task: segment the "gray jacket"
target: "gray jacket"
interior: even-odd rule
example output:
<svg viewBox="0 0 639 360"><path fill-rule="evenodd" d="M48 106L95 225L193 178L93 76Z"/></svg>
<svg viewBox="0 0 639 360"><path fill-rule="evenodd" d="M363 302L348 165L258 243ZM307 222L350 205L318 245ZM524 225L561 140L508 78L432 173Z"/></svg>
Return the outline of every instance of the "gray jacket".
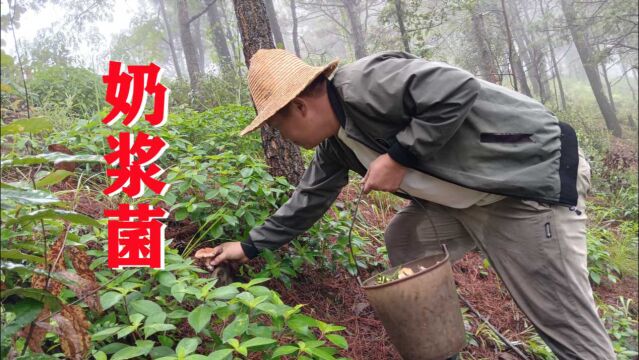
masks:
<svg viewBox="0 0 639 360"><path fill-rule="evenodd" d="M386 153L399 163L450 182L484 192L570 206L577 205L576 181L578 160L577 140L573 128L561 122L540 103L522 94L476 78L468 72L443 63L427 61L405 52L385 52L366 57L338 69L327 88L331 104L348 136L381 153ZM263 248L275 249L287 243L313 225L329 208L348 181L348 171L352 170L363 176L366 170L352 151L335 136L327 139L318 146L313 160L289 200L261 225L251 230L242 248L251 259Z"/></svg>

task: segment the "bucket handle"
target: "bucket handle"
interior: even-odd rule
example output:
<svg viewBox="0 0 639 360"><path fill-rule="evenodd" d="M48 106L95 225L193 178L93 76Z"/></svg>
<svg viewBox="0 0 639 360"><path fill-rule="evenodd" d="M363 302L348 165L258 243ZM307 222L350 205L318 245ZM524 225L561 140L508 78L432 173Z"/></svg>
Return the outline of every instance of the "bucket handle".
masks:
<svg viewBox="0 0 639 360"><path fill-rule="evenodd" d="M356 278L360 287L364 285L361 280L360 271L355 258L354 250L352 244L352 231L355 223L358 210L363 194L364 189L363 184L361 184L359 194L353 210L351 215L352 219L348 234L348 239L350 251L349 261L351 265L355 267L357 276ZM407 195L416 203L426 212L426 216L430 223L435 235L437 241L440 246L443 250L445 255L448 256L449 254L446 245L442 243L436 228L430 216L428 216L428 211L425 206L412 195L400 188L398 189L402 191L402 193Z"/></svg>

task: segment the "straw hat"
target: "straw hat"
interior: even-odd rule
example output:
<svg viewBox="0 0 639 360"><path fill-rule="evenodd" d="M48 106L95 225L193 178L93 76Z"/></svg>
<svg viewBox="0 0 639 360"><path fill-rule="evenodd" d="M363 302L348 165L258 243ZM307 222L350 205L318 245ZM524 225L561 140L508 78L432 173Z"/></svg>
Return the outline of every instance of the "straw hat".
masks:
<svg viewBox="0 0 639 360"><path fill-rule="evenodd" d="M256 129L298 95L314 80L320 75L330 76L337 67L339 60L335 59L327 65L322 67L316 67L307 64L295 55L285 50L279 49L260 49L251 57L248 75L248 86L257 110L257 115L250 124L240 132L240 137Z"/></svg>

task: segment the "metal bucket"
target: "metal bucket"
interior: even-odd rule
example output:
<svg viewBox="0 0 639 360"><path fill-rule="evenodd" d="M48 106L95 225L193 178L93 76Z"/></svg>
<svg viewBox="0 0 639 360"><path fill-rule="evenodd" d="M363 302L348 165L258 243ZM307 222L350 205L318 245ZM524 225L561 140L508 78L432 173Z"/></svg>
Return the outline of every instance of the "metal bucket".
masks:
<svg viewBox="0 0 639 360"><path fill-rule="evenodd" d="M362 286L377 316L382 322L393 344L405 360L439 360L446 359L460 352L465 345L465 329L453 278L451 265L447 248L443 244L444 254L421 258L387 270L364 281ZM376 280L379 275L386 276L396 273L401 268L410 268L414 274L379 285Z"/></svg>

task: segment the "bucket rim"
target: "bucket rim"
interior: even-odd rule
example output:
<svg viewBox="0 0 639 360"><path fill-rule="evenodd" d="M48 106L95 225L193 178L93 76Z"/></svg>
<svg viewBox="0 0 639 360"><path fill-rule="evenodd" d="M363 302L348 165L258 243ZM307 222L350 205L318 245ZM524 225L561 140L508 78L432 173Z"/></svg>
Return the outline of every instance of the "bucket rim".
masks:
<svg viewBox="0 0 639 360"><path fill-rule="evenodd" d="M441 245L444 250L444 254L423 256L423 257L410 261L404 264L397 265L382 272L386 272L396 268L405 267L408 265L419 262L427 258L444 255L444 257L440 260L439 260L434 264L417 272L399 279L393 280L382 284L364 285L370 280L377 276L378 274L372 276L363 281L360 288L367 289L376 289L395 284L411 279L431 271L439 267L448 262L450 256L445 245Z"/></svg>

